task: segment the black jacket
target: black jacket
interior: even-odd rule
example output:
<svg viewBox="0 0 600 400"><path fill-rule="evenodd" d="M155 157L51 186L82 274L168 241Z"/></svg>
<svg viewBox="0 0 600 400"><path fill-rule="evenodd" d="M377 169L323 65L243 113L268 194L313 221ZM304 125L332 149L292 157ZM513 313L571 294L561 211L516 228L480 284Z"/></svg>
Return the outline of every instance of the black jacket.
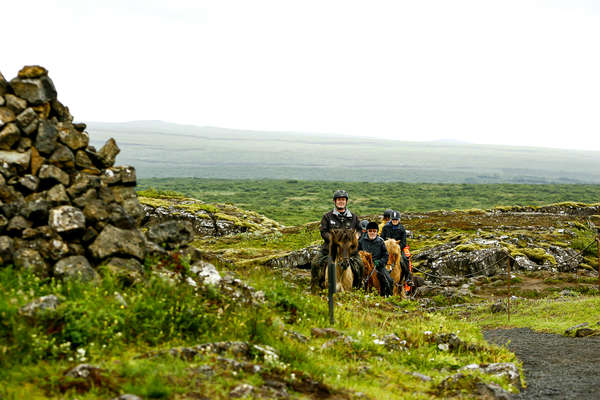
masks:
<svg viewBox="0 0 600 400"><path fill-rule="evenodd" d="M388 253L384 241L381 237L377 236L375 239L371 240L367 237L360 239L359 244L359 251L361 250L369 252L372 256L375 266L380 268L386 266L388 259Z"/></svg>
<svg viewBox="0 0 600 400"><path fill-rule="evenodd" d="M325 245L328 245L329 241L328 233L333 229L353 229L358 233L362 233L358 216L351 213L347 208L345 213L341 214L335 210L333 210L325 214L322 218L320 226L320 233L325 242Z"/></svg>
<svg viewBox="0 0 600 400"><path fill-rule="evenodd" d="M385 240L391 238L399 241L400 247L402 251L407 245L406 240L406 231L402 224L398 224L395 228L390 221L383 228L381 233L381 237Z"/></svg>

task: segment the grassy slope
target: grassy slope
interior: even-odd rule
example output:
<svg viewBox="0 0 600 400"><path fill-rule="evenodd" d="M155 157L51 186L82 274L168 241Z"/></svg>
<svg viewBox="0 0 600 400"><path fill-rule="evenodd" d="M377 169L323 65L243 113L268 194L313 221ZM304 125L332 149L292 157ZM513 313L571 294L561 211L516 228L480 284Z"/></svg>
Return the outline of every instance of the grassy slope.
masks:
<svg viewBox="0 0 600 400"><path fill-rule="evenodd" d="M293 373L304 373L346 396L344 391L362 392L376 399L447 398L471 392L468 383L452 392L443 392L438 385L460 367L472 363L516 361L514 356L504 349L489 345L482 339L481 328L501 326L524 326L559 333L568 327L584 322L594 323L598 318L596 311L600 304L597 296L578 295L571 301L556 301L556 289L542 293L546 299L520 300L513 308L510 323L504 314L491 314L487 304L468 311L451 308L429 313L414 302L378 298L357 292L337 296L336 328L358 341L352 344L338 344L328 349L320 349L326 339L310 338L311 328L328 326L325 295L316 296L307 294L308 277L300 272L274 271L252 263L261 251L276 253L300 248L319 241L315 226L309 225L259 239L246 235L218 240L203 240L196 243L206 252L224 252L235 261L248 261L239 267L218 265L222 272L230 269L256 288L265 292L267 302L262 305L245 304L208 287L196 291L183 284L170 285L157 278L133 287L123 287L118 281L108 278L100 285L45 283L8 268L0 269L0 397L9 399L28 398L111 398L118 393L134 393L146 398L228 398L230 389L243 381L259 387L267 378L262 374L233 370L208 353L187 361L169 356L145 358L141 356L175 347L222 340L240 340L273 346L282 358L276 363L255 359L272 373L289 381ZM465 238L495 221L486 221L477 213L472 213L473 218L417 219L415 225L422 237L413 239L411 247L416 250L459 235ZM36 297L54 292L64 300L56 315L47 315L37 324L18 316L18 309ZM89 362L104 368L107 379L78 393L76 385L62 374L79 362ZM476 350L441 351L430 336L453 332L468 343L476 346ZM393 332L407 342L407 351L390 351L373 341ZM147 271L173 267L173 262L147 260ZM504 297L502 281L493 281L483 289ZM295 341L285 332L293 330L309 337L307 344ZM197 371L205 365L213 367L217 374L210 378ZM552 277L541 277L553 289L566 279L551 281ZM422 382L413 372L432 376L432 382ZM495 381L508 388L507 382L496 378L480 377L488 382ZM312 398L308 393L292 392L295 398ZM128 304L125 308L114 294L119 292ZM590 283L590 278L581 278L581 282L571 279L571 284ZM555 222L545 218L541 223L552 226ZM443 220L445 230L440 234L437 228Z"/></svg>

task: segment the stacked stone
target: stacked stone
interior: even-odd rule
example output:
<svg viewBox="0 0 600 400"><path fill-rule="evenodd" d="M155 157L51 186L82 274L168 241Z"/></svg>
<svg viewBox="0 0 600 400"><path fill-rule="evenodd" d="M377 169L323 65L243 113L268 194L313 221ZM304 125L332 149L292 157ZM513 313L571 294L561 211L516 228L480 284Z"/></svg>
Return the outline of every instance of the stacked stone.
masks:
<svg viewBox="0 0 600 400"><path fill-rule="evenodd" d="M70 111L57 100L57 92L46 70L38 66L26 66L9 82L0 74L0 265L14 264L18 268L29 269L41 277L62 277L76 275L88 280L97 276L95 267L102 264L111 264L139 270L146 253L145 239L138 227L145 214L135 194L136 176L134 167L114 167L115 159L120 150L112 137L99 151L90 145L85 123L74 123Z"/></svg>

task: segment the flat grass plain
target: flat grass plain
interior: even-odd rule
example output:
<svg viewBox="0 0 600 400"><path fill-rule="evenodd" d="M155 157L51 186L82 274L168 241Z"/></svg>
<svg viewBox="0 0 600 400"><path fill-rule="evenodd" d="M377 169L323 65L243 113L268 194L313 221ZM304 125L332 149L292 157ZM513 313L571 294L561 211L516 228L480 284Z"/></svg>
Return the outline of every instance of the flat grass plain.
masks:
<svg viewBox="0 0 600 400"><path fill-rule="evenodd" d="M319 220L332 206L331 195L337 189L342 188L348 191L350 195L349 209L360 215L382 214L385 209L390 208L403 212L421 212L437 210L469 209L476 208L484 209L499 206L538 206L555 203L568 202L596 203L600 201L600 185L586 184L452 184L380 182L305 181L293 179L281 180L181 178L151 178L138 180L138 190L154 189L180 192L186 196L195 198L208 202L231 203L241 208L255 211L286 225L297 225Z"/></svg>
<svg viewBox="0 0 600 400"><path fill-rule="evenodd" d="M123 123L88 123L91 145L101 147L109 137L114 137L121 149L117 162L121 165L135 165L139 177L191 177L233 179L282 179L386 182L479 183L584 183L600 184L600 152L512 146L480 145L464 143L403 141L321 134L249 131L173 124L160 121L138 121Z"/></svg>

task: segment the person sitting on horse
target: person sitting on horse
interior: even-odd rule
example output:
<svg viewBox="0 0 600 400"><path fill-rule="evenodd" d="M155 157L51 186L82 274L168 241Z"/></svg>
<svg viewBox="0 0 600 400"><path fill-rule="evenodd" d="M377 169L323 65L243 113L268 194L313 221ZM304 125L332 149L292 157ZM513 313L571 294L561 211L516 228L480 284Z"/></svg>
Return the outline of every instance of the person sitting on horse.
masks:
<svg viewBox="0 0 600 400"><path fill-rule="evenodd" d="M402 271L406 279L407 284L412 285L412 277L409 268L409 261L405 254L405 247L407 246L406 235L407 237L406 230L400 222L400 213L397 211L393 211L391 215L391 220L383 227L381 237L385 240L392 238L397 241L400 247L402 259L401 262Z"/></svg>
<svg viewBox="0 0 600 400"><path fill-rule="evenodd" d="M347 209L347 205L349 198L348 193L344 190L336 190L333 195L334 206L333 210L323 215L320 226L320 234L324 241L320 251L313 258L311 262L311 291L316 292L325 285L324 279L329 253L330 232L334 229L349 229L354 231L357 238L360 237L361 229L358 216L352 213ZM352 287L359 288L360 286L364 267L357 250L355 253L350 256L350 266L352 269L354 279Z"/></svg>
<svg viewBox="0 0 600 400"><path fill-rule="evenodd" d="M360 225L362 232L360 237L359 240L367 236L367 230L366 228L369 222L368 220L362 220L360 223Z"/></svg>
<svg viewBox="0 0 600 400"><path fill-rule="evenodd" d="M367 226L367 238L362 238L359 242L359 251L361 250L369 252L372 256L373 261L380 284L381 290L381 295L385 297L393 295L393 287L394 283L386 267L388 259L388 253L383 239L377 234L378 230L378 224L375 222L369 222Z"/></svg>
<svg viewBox="0 0 600 400"><path fill-rule="evenodd" d="M390 220L393 210L391 209L386 209L383 214L383 216L382 220L378 226L379 230L378 232L381 237L383 229L383 228Z"/></svg>

